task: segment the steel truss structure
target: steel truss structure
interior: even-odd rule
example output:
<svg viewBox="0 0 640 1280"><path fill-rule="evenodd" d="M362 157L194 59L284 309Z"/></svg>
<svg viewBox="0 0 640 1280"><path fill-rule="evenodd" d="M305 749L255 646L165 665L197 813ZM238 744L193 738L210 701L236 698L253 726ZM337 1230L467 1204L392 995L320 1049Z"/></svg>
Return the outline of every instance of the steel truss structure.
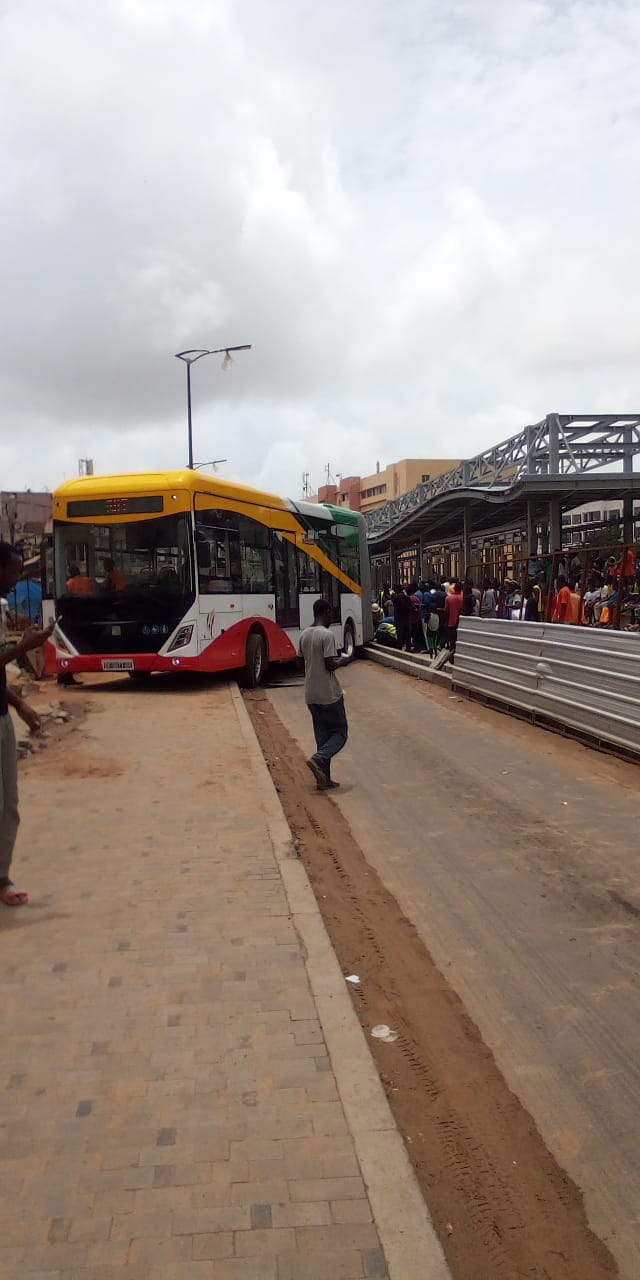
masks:
<svg viewBox="0 0 640 1280"><path fill-rule="evenodd" d="M612 474L621 480L620 471L627 475L633 472L633 457L640 453L640 414L606 415L566 415L551 413L536 425L527 427L506 441L461 463L450 471L365 515L369 543L387 541L411 523L411 517L426 513L431 503L438 499L483 495L507 502L517 488L537 477L547 477L550 481L615 468ZM577 494L574 501L579 502L579 487L574 483Z"/></svg>

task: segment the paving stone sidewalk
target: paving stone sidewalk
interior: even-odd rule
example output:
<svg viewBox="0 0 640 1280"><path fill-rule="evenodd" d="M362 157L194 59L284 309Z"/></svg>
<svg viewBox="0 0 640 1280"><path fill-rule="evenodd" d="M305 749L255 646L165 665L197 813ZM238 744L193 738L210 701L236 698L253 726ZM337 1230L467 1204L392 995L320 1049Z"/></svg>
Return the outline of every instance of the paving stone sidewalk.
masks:
<svg viewBox="0 0 640 1280"><path fill-rule="evenodd" d="M4 976L0 1150L0 1275L3 1280L342 1280L387 1276L385 1261L350 1137L268 832L259 791L228 686L136 690L116 683L91 691L89 717L60 746L51 747L22 771L21 786L23 821L15 864L16 879L31 892L32 905L23 911L0 910Z"/></svg>

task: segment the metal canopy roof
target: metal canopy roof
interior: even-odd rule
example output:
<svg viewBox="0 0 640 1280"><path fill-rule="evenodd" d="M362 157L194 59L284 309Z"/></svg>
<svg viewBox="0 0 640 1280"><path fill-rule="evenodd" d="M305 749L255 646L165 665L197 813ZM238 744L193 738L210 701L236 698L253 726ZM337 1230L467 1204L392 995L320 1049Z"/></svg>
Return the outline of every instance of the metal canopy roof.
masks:
<svg viewBox="0 0 640 1280"><path fill-rule="evenodd" d="M524 428L522 432L490 450L459 464L456 468L365 516L368 540L372 553L386 551L392 538L398 549L421 536L429 541L460 539L464 510L468 512L474 532L509 523L526 523L528 502L534 506L534 514L543 512L549 502L557 499L565 509L596 499L619 498L632 493L640 497L640 475L633 474L633 457L640 452L640 415L550 415L537 425Z"/></svg>

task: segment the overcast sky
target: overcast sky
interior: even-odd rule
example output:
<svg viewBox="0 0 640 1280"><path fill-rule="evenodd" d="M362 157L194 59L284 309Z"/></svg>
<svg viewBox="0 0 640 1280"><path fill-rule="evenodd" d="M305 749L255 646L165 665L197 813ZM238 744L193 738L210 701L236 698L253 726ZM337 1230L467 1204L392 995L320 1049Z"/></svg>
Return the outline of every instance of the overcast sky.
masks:
<svg viewBox="0 0 640 1280"><path fill-rule="evenodd" d="M403 456L469 456L549 412L640 411L640 276L638 187L640 180L640 4L627 0L253 0L3 0L0 19L0 118L2 302L0 309L0 488L54 486L89 455L100 472L180 466L186 462L185 371L172 354L182 348L253 343L225 373L214 356L193 368L195 459L228 458L221 473L297 497L303 470L317 486L325 471L364 474Z"/></svg>

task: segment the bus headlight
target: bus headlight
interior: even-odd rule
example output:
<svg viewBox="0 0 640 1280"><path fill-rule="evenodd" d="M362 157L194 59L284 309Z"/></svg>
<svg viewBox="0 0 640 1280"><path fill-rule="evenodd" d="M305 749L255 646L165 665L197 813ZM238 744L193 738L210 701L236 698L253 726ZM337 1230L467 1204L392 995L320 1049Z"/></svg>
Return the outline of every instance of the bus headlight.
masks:
<svg viewBox="0 0 640 1280"><path fill-rule="evenodd" d="M169 650L170 652L183 647L189 644L191 640L193 632L193 624L189 624L180 628L175 638L171 644Z"/></svg>

